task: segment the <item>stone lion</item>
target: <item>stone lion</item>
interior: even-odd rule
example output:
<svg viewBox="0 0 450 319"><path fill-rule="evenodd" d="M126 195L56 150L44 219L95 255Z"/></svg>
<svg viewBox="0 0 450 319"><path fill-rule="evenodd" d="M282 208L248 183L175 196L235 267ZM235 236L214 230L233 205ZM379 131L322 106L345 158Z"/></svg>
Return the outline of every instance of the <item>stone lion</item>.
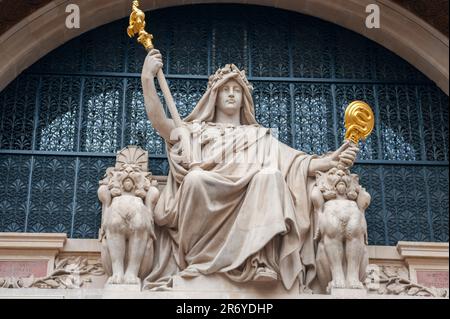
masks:
<svg viewBox="0 0 450 319"><path fill-rule="evenodd" d="M362 282L365 276L365 269L368 263L367 240L367 226L364 214L370 203L371 196L359 184L359 178L357 174L350 174L348 169L339 166L326 172L316 172L316 183L312 190L312 199L315 217L315 238L318 242L316 259L318 279L323 292L329 292L331 288L363 288Z"/></svg>
<svg viewBox="0 0 450 319"><path fill-rule="evenodd" d="M140 284L140 280L146 277L151 270L153 259L153 242L156 238L154 232L153 210L159 196L159 191L156 186L156 181L151 179L151 174L138 165L125 163L117 167L108 168L105 177L100 183L97 195L102 203L102 225L100 237L102 244L102 261L105 269L109 276L108 283L113 284Z"/></svg>

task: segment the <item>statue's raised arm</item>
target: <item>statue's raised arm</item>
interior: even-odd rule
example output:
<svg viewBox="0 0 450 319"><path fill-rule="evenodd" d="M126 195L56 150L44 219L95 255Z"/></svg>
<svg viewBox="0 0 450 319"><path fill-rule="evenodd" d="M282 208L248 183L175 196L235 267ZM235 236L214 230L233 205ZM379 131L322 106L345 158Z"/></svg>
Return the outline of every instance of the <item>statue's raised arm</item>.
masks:
<svg viewBox="0 0 450 319"><path fill-rule="evenodd" d="M130 38L138 34L137 41L142 44L149 53L144 63L142 74L142 86L143 86L146 111L153 126L166 141L181 141L182 148L185 156L189 159L188 143L187 145L188 136L187 132L182 129L183 123L176 108L176 106L164 75L162 71L162 57L158 50L155 50L152 41L153 35L145 31L145 15L143 11L139 9L139 1L134 0L132 4L132 12L130 16L127 33ZM172 121L166 117L164 110L157 94L154 82L155 76L157 78L172 118ZM174 128L181 128L175 131Z"/></svg>
<svg viewBox="0 0 450 319"><path fill-rule="evenodd" d="M152 49L147 56L144 62L141 77L146 113L152 125L166 141L170 141L170 134L175 128L175 124L174 120L168 118L166 115L156 90L155 83L155 77L163 65L161 53L157 49Z"/></svg>
<svg viewBox="0 0 450 319"><path fill-rule="evenodd" d="M155 49L151 49L144 62L141 78L146 112L149 119L152 125L164 139L167 142L172 145L178 143L180 154L180 160L185 163L191 163L191 134L184 124L179 115L174 102L173 98L161 69L163 65L161 53ZM165 98L167 105L172 116L172 119L167 117L162 104L157 93L155 85L155 77L157 77Z"/></svg>

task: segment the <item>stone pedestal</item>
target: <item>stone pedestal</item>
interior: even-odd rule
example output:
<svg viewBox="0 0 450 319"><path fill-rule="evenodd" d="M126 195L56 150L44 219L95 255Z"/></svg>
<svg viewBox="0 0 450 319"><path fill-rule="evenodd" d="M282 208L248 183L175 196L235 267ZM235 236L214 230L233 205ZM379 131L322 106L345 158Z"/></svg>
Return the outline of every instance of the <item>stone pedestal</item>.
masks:
<svg viewBox="0 0 450 319"><path fill-rule="evenodd" d="M103 295L102 298L107 299L115 299L119 298L124 299L132 299L136 298L133 296L139 295L141 291L141 284L105 284L103 291Z"/></svg>
<svg viewBox="0 0 450 319"><path fill-rule="evenodd" d="M20 299L102 299L189 299L257 299L256 295L235 292L203 291L192 292L182 291L163 291L159 292L137 291L128 291L120 290L107 292L105 289L40 289L36 288L22 289L13 289L0 288L0 299L10 299L8 298ZM355 297L353 298L370 299L429 299L429 297L412 296L402 295L387 295L368 294L366 297ZM288 299L344 299L344 297L340 297L332 295L308 294L299 294L296 296L283 296L277 298ZM129 286L124 289L134 289ZM275 297L266 299L277 299ZM345 299L350 299L346 295Z"/></svg>
<svg viewBox="0 0 450 319"><path fill-rule="evenodd" d="M417 296L385 294L380 294L376 291L371 291L365 296L358 289L334 290L331 295L301 294L298 290L298 284L294 284L294 288L290 291L285 291L280 281L268 282L235 283L220 275L187 279L179 277L174 278L174 287L169 291L142 291L139 285L105 285L108 276L90 273L81 279L86 279L79 289L59 289L17 288L13 285L8 288L0 288L0 299L7 298L121 298L144 299L222 299L259 298L274 299L278 298L311 299L333 299L354 298L377 299L410 299L433 298ZM96 239L67 239L65 234L0 233L0 267L4 278L12 277L11 273L18 279L27 279L27 273L39 274L43 271L42 264L48 273L52 273L54 269L54 259L78 258L87 259L90 265L98 265L100 261L100 242ZM399 242L397 247L393 246L369 246L369 255L371 263L380 267L385 276L398 276L413 281L417 280L419 284L437 286L448 285L448 243L433 243Z"/></svg>
<svg viewBox="0 0 450 319"><path fill-rule="evenodd" d="M339 288L332 288L331 291L331 295L333 298L340 299L364 299L368 297L367 292L365 289L359 289Z"/></svg>
<svg viewBox="0 0 450 319"><path fill-rule="evenodd" d="M292 296L298 296L299 292L299 286L297 281L289 291L285 289L281 281L275 281L261 282L251 281L243 283L234 282L221 274L214 274L207 276L200 276L192 278L183 278L179 276L175 276L173 280L173 291L185 291L222 292L248 294L253 295L258 298L280 298Z"/></svg>

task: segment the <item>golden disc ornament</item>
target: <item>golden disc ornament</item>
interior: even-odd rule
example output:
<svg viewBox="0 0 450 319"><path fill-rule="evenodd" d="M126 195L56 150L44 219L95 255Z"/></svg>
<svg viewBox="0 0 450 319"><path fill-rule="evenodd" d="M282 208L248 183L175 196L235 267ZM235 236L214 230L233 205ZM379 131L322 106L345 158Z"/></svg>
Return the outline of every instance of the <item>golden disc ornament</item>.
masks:
<svg viewBox="0 0 450 319"><path fill-rule="evenodd" d="M345 139L350 140L356 144L357 144L360 139L365 140L369 136L372 131L374 127L374 115L372 110L370 106L366 103L362 101L354 101L348 105L345 111L345 116L344 118L346 131L345 135Z"/></svg>

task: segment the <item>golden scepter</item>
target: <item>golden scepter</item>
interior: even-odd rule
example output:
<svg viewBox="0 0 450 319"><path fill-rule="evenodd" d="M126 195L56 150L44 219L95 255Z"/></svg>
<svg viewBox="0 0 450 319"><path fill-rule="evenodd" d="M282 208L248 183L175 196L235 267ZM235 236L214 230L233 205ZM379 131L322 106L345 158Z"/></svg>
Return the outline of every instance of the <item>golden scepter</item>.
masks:
<svg viewBox="0 0 450 319"><path fill-rule="evenodd" d="M356 100L350 103L347 107L345 111L344 119L346 131L345 135L345 139L350 141L356 145L357 145L360 139L365 140L371 133L374 127L374 116L373 112L371 108L368 104L363 101Z"/></svg>
<svg viewBox="0 0 450 319"><path fill-rule="evenodd" d="M143 11L139 9L139 1L135 0L132 3L132 11L130 15L129 21L129 25L127 29L127 34L131 37L138 34L137 41L143 45L147 52L148 52L154 48L152 41L153 36L145 31L145 15ZM157 78L162 92L166 101L168 108L176 127L181 127L182 121L176 107L175 103L171 94L164 74L160 68L157 74Z"/></svg>

